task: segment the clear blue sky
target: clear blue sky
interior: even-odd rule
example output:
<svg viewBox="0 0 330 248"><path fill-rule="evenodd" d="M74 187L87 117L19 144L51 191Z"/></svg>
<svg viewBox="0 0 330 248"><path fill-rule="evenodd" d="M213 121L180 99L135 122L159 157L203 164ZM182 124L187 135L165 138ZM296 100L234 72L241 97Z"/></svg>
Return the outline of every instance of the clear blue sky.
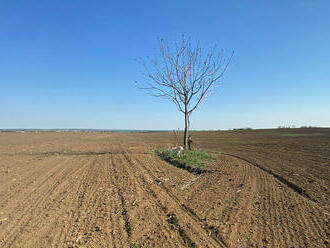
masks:
<svg viewBox="0 0 330 248"><path fill-rule="evenodd" d="M183 114L178 112L173 104L165 99L153 98L135 87L134 81L142 79L140 66L135 62L136 58L152 55L157 51L157 36L174 40L185 34L207 46L215 43L229 54L233 49L235 53L233 61L223 80L223 85L201 105L191 118L191 129L226 129L238 127L269 128L281 125L303 125L330 126L330 0L230 0L226 1L216 0L193 1L189 0L120 1L54 0L2 0L0 7L0 128L98 128L121 129L172 129L183 128Z"/></svg>

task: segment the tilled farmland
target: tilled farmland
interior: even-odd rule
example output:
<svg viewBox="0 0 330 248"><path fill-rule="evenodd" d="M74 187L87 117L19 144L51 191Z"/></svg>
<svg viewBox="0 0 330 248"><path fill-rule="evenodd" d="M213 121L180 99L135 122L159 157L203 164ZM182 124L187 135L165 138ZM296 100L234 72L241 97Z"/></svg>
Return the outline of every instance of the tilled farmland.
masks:
<svg viewBox="0 0 330 248"><path fill-rule="evenodd" d="M151 140L148 134L100 133L0 133L0 247L105 247L128 248L134 244L152 248L168 247L329 247L329 224L330 214L326 207L298 192L265 170L241 158L222 153L216 153L216 162L209 165L206 173L195 175L165 162L156 157L152 151L159 144Z"/></svg>

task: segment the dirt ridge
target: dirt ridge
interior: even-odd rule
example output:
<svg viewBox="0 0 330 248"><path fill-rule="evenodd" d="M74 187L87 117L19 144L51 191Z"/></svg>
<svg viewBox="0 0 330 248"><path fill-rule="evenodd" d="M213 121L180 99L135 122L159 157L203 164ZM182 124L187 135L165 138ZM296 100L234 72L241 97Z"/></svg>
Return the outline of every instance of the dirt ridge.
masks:
<svg viewBox="0 0 330 248"><path fill-rule="evenodd" d="M293 183L289 181L282 176L274 172L270 169L268 169L254 162L249 161L249 160L236 155L225 153L220 153L222 154L240 159L253 165L266 172L271 175L282 183L284 184L293 190L297 193L306 198L313 201L310 196L306 193L304 189Z"/></svg>

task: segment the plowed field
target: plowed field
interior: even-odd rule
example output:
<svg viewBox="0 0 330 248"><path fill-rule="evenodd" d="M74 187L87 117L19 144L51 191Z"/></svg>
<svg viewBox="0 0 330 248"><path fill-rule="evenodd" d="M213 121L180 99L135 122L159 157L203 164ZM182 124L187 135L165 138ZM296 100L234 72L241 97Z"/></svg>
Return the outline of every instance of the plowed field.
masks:
<svg viewBox="0 0 330 248"><path fill-rule="evenodd" d="M222 153L216 153L216 162L208 167L209 172L199 175L195 175L162 161L153 154L152 149L163 144L153 139L158 134L92 133L0 133L0 247L114 247L118 248L127 247L137 242L151 248L166 247L289 247L329 247L329 224L330 214L326 206L330 199L317 202L312 198L296 191L274 175L243 158Z"/></svg>

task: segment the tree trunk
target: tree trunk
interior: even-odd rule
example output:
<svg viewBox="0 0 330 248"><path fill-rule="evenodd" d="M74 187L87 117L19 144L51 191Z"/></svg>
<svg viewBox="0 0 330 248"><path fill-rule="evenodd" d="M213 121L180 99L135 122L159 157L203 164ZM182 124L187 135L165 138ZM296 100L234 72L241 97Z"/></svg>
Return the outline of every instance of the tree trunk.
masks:
<svg viewBox="0 0 330 248"><path fill-rule="evenodd" d="M188 143L189 129L189 115L187 110L185 113L185 124L184 139L184 147L187 151L188 147Z"/></svg>

